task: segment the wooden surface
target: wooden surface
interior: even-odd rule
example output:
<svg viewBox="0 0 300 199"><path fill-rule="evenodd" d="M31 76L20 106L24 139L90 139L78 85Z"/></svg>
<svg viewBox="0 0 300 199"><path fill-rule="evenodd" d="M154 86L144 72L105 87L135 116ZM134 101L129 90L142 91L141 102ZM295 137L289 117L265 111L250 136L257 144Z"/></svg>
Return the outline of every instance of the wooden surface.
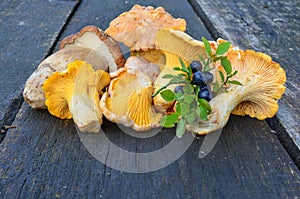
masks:
<svg viewBox="0 0 300 199"><path fill-rule="evenodd" d="M291 0L281 1L260 1L256 0L242 1L217 1L195 0L190 0L203 20L209 27L215 39L219 36L229 40L235 45L243 49L253 49L257 51L263 52L269 55L285 69L287 76L287 88L283 97L279 102L280 107L276 117L266 121L277 131L279 137L284 145L298 165L300 164L300 157L299 153L300 145L300 132L299 128L300 114L300 70L299 66L300 56L300 1Z"/></svg>
<svg viewBox="0 0 300 199"><path fill-rule="evenodd" d="M0 198L298 198L300 194L300 172L274 132L265 121L260 121L246 117L232 116L223 131L219 140L213 150L203 159L198 158L199 150L204 138L195 139L192 144L183 156L169 166L155 172L136 174L123 172L110 168L96 160L84 147L71 120L60 120L51 116L46 110L34 110L17 97L18 101L21 106L12 108L17 114L8 117L13 123L5 123L15 127L8 130L0 146ZM21 4L28 14L27 20L35 20L35 24L45 23L49 32L39 31L34 37L40 42L36 43L27 41L30 46L25 50L21 47L11 47L18 55L12 55L13 59L24 54L28 56L29 65L26 69L20 64L15 65L13 60L3 56L11 51L1 45L1 59L4 66L11 63L10 67L13 72L5 75L1 73L1 94L7 102L1 102L1 111L7 115L6 108L12 105L11 100L20 95L20 90L29 75L46 55L57 49L57 42L65 36L76 32L84 26L89 24L93 24L105 29L110 21L119 14L131 8L134 3L145 4L141 1L84 0L79 2L73 1L43 1L30 3L31 1ZM112 142L129 151L151 151L166 145L175 134L174 129L167 130L150 139L135 139L123 133L117 126L105 120L103 127ZM188 24L187 32L198 39L202 36L210 38L209 33L188 1L147 1L147 5L162 6L175 17L181 17L186 19ZM7 14L1 11L1 36L26 35L23 39L32 35L31 29L25 30L19 26L13 31L4 34L2 27L11 25L2 20ZM5 1L0 4L1 8L6 8L6 13L14 13L11 24L25 14L16 12L20 5L15 5L13 1ZM14 82L15 90L8 89L7 82ZM19 74L19 78L13 79L11 74ZM31 25L33 29L39 29L37 25ZM234 2L230 6L243 4ZM206 3L202 8L209 10ZM36 14L36 5L40 10ZM53 12L42 10L48 8ZM62 18L55 21L55 17Z"/></svg>
<svg viewBox="0 0 300 199"><path fill-rule="evenodd" d="M57 41L57 37L71 14L72 10L76 7L77 1L45 1L35 0L7 1L0 1L0 58L1 62L0 73L0 93L1 97L0 104L0 126L2 130L5 130L3 126L6 126L11 124L23 100L22 95L22 91L26 80L44 58L51 53L52 47Z"/></svg>

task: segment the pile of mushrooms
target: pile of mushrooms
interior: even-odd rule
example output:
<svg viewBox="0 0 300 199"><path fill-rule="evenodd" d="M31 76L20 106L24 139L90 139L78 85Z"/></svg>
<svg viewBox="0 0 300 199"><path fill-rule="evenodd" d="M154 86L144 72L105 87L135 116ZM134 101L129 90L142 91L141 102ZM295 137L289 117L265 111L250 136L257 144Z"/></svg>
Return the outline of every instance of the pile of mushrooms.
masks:
<svg viewBox="0 0 300 199"><path fill-rule="evenodd" d="M27 81L23 93L24 100L33 108L42 109L48 109L50 113L59 118L64 119L69 119L73 118L79 129L85 132L98 132L102 121L99 106L97 103L102 94L101 90L109 84L110 78L108 72L116 71L119 68L123 67L125 60L121 50L117 42L96 26L86 26L77 33L69 36L63 39L60 45L60 50L43 60Z"/></svg>
<svg viewBox="0 0 300 199"><path fill-rule="evenodd" d="M51 114L62 119L73 119L79 129L85 132L98 132L101 127L103 115L109 120L132 128L137 131L144 131L160 126L160 120L163 115L172 113L174 109L174 102L167 102L159 95L153 98L152 94L166 84L169 80L162 77L167 74L177 74L173 67L181 67L179 57L188 66L192 60L199 60L199 55L207 59L204 44L185 33L186 23L184 19L174 18L161 7L156 8L137 5L127 12L121 14L111 22L108 28L104 31L95 26L89 26L85 27L77 33L69 36L62 40L59 50L41 62L37 69L29 78L26 83L23 95L26 102L33 108L48 109ZM267 55L250 50L240 50L232 46L226 55L231 62L233 69L239 71L235 78L244 86L229 85L226 92L217 95L209 102L212 108L212 113L208 115L208 121L202 121L196 126L186 126L186 129L199 134L205 134L221 128L225 126L231 113L244 116L248 115L261 120L274 116L278 110L277 100L281 98L285 90L286 75L284 70ZM125 60L119 42L130 48L130 57ZM213 67L215 81L220 81L218 71L222 69L218 61ZM224 40L220 39L216 42L210 41L213 50ZM171 85L169 89L174 89L175 85Z"/></svg>

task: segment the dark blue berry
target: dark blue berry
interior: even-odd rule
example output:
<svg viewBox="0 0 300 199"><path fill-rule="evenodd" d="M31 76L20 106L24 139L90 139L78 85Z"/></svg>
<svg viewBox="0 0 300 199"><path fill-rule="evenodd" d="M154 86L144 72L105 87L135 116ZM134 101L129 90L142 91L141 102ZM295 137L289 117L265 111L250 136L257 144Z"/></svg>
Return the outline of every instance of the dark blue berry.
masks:
<svg viewBox="0 0 300 199"><path fill-rule="evenodd" d="M190 66L192 70L193 74L194 73L198 71L201 71L202 70L202 66L200 62L198 61L192 61L190 64Z"/></svg>
<svg viewBox="0 0 300 199"><path fill-rule="evenodd" d="M174 90L175 93L183 93L183 86L176 86Z"/></svg>
<svg viewBox="0 0 300 199"><path fill-rule="evenodd" d="M208 84L213 82L214 78L213 74L209 72L203 72L202 75L206 77L204 78L206 83L208 83Z"/></svg>
<svg viewBox="0 0 300 199"><path fill-rule="evenodd" d="M206 84L205 84L200 87L200 91L202 89L208 89L209 90L210 89L208 85Z"/></svg>
<svg viewBox="0 0 300 199"><path fill-rule="evenodd" d="M204 99L208 101L210 101L212 99L212 95L209 89L208 88L204 88L202 87L200 91L198 93L198 98L200 99Z"/></svg>
<svg viewBox="0 0 300 199"><path fill-rule="evenodd" d="M205 77L203 76L201 71L196 71L193 76L192 80L192 84L196 85L201 86L205 84Z"/></svg>

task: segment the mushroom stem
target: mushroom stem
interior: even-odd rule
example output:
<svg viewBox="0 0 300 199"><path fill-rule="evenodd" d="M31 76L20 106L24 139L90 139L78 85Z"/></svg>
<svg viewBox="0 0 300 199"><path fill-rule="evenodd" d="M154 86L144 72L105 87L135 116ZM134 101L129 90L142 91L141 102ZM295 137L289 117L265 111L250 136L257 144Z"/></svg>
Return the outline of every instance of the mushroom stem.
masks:
<svg viewBox="0 0 300 199"><path fill-rule="evenodd" d="M102 122L101 114L99 112L96 107L95 100L93 102L88 96L84 95L77 95L72 98L72 99L69 104L70 110L73 116L73 119L80 131L85 132L91 132L98 133L100 129L100 125Z"/></svg>
<svg viewBox="0 0 300 199"><path fill-rule="evenodd" d="M43 86L45 93L46 100L45 103L50 113L55 116L62 119L69 119L73 118L75 123L82 132L93 132L97 133L100 129L100 125L102 124L102 114L99 108L99 102L102 92L101 90L109 84L110 78L108 73L100 69L95 71L91 65L83 61L76 60L68 65L68 71L60 73L56 72L46 80Z"/></svg>
<svg viewBox="0 0 300 199"><path fill-rule="evenodd" d="M78 127L82 132L92 132L96 133L100 130L100 126L102 123L102 115L99 108L99 95L100 97L102 87L100 85L100 80L102 79L104 85L107 85L110 79L109 75L102 70L93 71L92 67L86 67L92 65L83 65L79 70L74 83L74 92L72 98L70 102L68 102L70 108L70 112L72 113L74 121Z"/></svg>
<svg viewBox="0 0 300 199"><path fill-rule="evenodd" d="M215 130L223 128L226 124L228 120L231 113L237 105L243 101L246 91L247 93L246 89L240 86L233 86L227 91L229 92L225 92L221 93L214 98L210 101L210 105L212 109L212 113L208 116L208 121L202 121L196 126L187 126L187 129L197 133L198 134L206 134Z"/></svg>

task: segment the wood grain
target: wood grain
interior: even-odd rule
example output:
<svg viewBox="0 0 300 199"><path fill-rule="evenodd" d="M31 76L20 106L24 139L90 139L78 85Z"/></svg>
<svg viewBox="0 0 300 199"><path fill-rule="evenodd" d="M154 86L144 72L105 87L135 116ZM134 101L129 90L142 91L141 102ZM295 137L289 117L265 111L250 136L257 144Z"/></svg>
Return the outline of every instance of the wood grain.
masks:
<svg viewBox="0 0 300 199"><path fill-rule="evenodd" d="M199 150L204 138L203 136L195 140L183 156L168 166L160 170L148 173L135 174L122 172L108 167L98 161L85 149L78 136L72 120L61 120L53 117L45 110L33 110L24 102L12 125L17 128L9 129L0 147L0 198L296 198L300 191L300 172L265 122L245 117L232 116L224 129L220 138L213 150L203 159L198 158ZM126 1L108 0L101 1L95 0L83 1L72 17L61 38L78 30L88 24L94 24L100 27L106 27L109 21L122 12L129 9L133 4ZM175 134L175 129L164 130L154 138L144 139L133 138L120 131L118 126L105 120L103 128L112 142L128 151L147 152L155 150L166 145ZM188 33L197 38L201 38L202 35L209 36L202 23L193 11L192 7L185 1L147 1L148 5L163 6L175 17L181 16L188 20ZM143 4L143 0L133 2Z"/></svg>
<svg viewBox="0 0 300 199"><path fill-rule="evenodd" d="M0 2L0 58L1 62L0 73L0 93L1 97L0 104L0 128L3 129L3 126L11 124L23 100L22 93L25 82L30 75L36 68L41 60L50 53L58 35L68 19L69 16L78 3L78 1L43 1L35 0L7 1L5 0ZM2 140L0 135L0 141Z"/></svg>
<svg viewBox="0 0 300 199"><path fill-rule="evenodd" d="M281 135L282 141L291 152L300 165L300 154L299 156L300 142L299 124L300 118L300 85L300 72L298 64L300 60L300 49L299 45L300 41L300 1L286 0L288 1L261 1L257 0L241 1L236 0L232 1L219 1L191 0L190 2L194 5L199 14L215 37L223 37L242 49L251 49L265 53L269 55L285 69L287 76L286 90L284 96L279 102L280 107L276 117L268 123L277 131L283 130L289 134L289 141L285 135ZM278 132L282 134L285 132ZM295 145L298 147L293 147Z"/></svg>

